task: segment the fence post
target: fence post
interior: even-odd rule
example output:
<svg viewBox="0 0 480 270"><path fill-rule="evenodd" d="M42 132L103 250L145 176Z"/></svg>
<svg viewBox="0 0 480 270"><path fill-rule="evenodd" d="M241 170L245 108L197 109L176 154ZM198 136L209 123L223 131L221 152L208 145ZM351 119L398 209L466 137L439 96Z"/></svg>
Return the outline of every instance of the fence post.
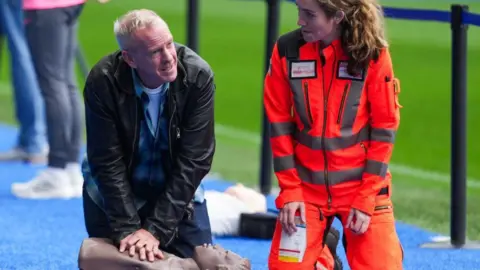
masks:
<svg viewBox="0 0 480 270"><path fill-rule="evenodd" d="M468 6L456 5L451 5L451 12L452 49L451 98L451 179L450 238L441 237L421 246L425 248L455 248L480 249L480 243L471 241L467 242L466 235L467 180L467 157L466 153L467 129L467 107L467 32L468 26L464 21L464 17L468 10Z"/></svg>
<svg viewBox="0 0 480 270"><path fill-rule="evenodd" d="M198 32L199 26L198 28L199 22L199 0L188 0L187 24L187 47L198 53Z"/></svg>
<svg viewBox="0 0 480 270"><path fill-rule="evenodd" d="M464 247L466 240L466 207L467 201L466 197L467 181L466 143L467 137L466 133L467 79L467 35L468 25L463 23L464 12L468 12L468 7L460 5L452 5L451 10L452 51L452 69L451 124L451 222L451 243L454 247L459 248Z"/></svg>
<svg viewBox="0 0 480 270"><path fill-rule="evenodd" d="M3 33L2 34L1 30L0 28L0 73L1 71L2 59L4 44L5 37ZM0 27L1 28L1 25Z"/></svg>
<svg viewBox="0 0 480 270"><path fill-rule="evenodd" d="M260 168L260 190L262 194L266 195L270 194L272 186L271 178L272 174L272 154L270 144L270 127L262 101L262 113L263 117L262 130L261 161ZM266 53L264 71L264 77L267 73L270 65L270 60L272 51L279 32L280 0L266 0L267 4L267 28Z"/></svg>

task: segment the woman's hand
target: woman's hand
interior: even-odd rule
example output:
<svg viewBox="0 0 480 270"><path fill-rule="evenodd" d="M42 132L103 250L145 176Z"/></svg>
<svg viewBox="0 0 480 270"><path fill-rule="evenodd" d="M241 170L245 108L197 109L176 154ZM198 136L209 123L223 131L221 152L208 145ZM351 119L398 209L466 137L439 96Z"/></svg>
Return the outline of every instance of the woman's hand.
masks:
<svg viewBox="0 0 480 270"><path fill-rule="evenodd" d="M306 223L305 212L305 206L304 202L291 202L284 204L284 207L280 210L279 219L279 220L282 225L283 230L288 234L291 235L295 232L297 231L296 225L295 222L295 214L299 211L300 211L300 215L301 221L304 225Z"/></svg>
<svg viewBox="0 0 480 270"><path fill-rule="evenodd" d="M353 233L358 234L362 234L366 232L369 226L371 218L368 214L364 213L357 209L352 208L348 217L346 225Z"/></svg>

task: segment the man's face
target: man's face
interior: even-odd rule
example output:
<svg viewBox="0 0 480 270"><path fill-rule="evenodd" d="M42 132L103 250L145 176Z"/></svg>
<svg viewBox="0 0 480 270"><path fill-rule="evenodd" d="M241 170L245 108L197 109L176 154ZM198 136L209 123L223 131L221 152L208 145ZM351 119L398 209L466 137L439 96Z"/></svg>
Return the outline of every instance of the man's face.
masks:
<svg viewBox="0 0 480 270"><path fill-rule="evenodd" d="M177 56L174 43L173 42L173 37L167 26L151 26L151 27L140 29L135 32L131 39L128 51L124 52L128 63L131 67L137 69L138 72L148 77L152 81L171 82L175 80L177 75Z"/></svg>

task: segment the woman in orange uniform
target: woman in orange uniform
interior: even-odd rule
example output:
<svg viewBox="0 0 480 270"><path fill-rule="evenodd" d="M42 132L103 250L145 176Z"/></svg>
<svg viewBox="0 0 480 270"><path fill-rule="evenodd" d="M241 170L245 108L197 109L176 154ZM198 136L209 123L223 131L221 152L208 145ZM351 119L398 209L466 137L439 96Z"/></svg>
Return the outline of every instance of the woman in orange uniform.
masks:
<svg viewBox="0 0 480 270"><path fill-rule="evenodd" d="M328 230L334 217L339 218L344 226L348 264L355 270L402 270L403 251L396 232L391 197L391 176L388 167L400 118L398 96L400 89L399 82L394 76L391 59L384 33L381 8L375 0L297 0L299 29L281 36L276 43L273 50L270 69L265 79L264 104L271 127L271 144L274 157L274 167L281 191L275 203L280 212L269 258L269 269L311 269L316 265L318 269L332 268L319 263L322 259L324 232Z"/></svg>

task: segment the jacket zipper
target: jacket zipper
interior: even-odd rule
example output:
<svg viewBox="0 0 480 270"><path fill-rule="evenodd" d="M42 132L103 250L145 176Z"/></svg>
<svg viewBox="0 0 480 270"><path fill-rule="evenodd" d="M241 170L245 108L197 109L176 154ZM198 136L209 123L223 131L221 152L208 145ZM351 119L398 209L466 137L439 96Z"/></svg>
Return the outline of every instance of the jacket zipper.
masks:
<svg viewBox="0 0 480 270"><path fill-rule="evenodd" d="M345 86L342 97L339 110L337 121L337 124L340 124L342 117L343 114L342 114L346 97L348 91L349 85L349 83L348 82Z"/></svg>
<svg viewBox="0 0 480 270"><path fill-rule="evenodd" d="M375 211L377 211L389 209L392 207L389 205L382 205L380 206L375 206L374 212Z"/></svg>
<svg viewBox="0 0 480 270"><path fill-rule="evenodd" d="M313 124L313 117L311 111L309 97L308 83L306 82L304 82L304 89L306 101L307 113L309 118L310 124Z"/></svg>
<svg viewBox="0 0 480 270"><path fill-rule="evenodd" d="M332 197L330 189L330 185L328 175L328 166L327 151L325 145L325 138L327 125L328 105L328 98L331 87L333 81L333 77L330 82L330 85L326 90L325 85L325 76L324 67L326 63L326 60L322 50L320 50L320 58L322 66L322 83L324 99L324 115L323 119L322 140L322 146L324 157L324 175L326 187L327 195L328 199L327 200L327 206L329 210L331 209ZM334 63L336 63L336 55L335 48L333 45L332 47L334 50L334 57L335 55ZM331 73L334 74L334 72Z"/></svg>
<svg viewBox="0 0 480 270"><path fill-rule="evenodd" d="M171 160L173 161L172 141L171 134L171 130L173 123L173 119L176 112L176 102L174 98L172 99L173 103L173 108L170 120L169 127L169 147L169 151ZM177 137L179 137L179 134L178 127L175 127L177 131Z"/></svg>

